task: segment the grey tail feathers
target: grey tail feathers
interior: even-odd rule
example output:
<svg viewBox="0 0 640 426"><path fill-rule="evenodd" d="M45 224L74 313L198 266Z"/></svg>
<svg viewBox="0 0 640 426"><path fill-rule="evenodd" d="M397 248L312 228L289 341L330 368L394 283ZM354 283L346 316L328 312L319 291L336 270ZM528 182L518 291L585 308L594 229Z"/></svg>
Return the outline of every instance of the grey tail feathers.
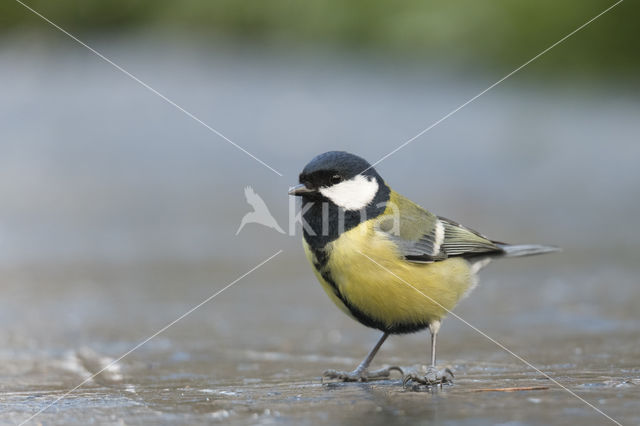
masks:
<svg viewBox="0 0 640 426"><path fill-rule="evenodd" d="M495 245L505 252L504 257L514 257L534 255L561 251L561 249L557 247L540 245L533 244L513 245L499 243Z"/></svg>

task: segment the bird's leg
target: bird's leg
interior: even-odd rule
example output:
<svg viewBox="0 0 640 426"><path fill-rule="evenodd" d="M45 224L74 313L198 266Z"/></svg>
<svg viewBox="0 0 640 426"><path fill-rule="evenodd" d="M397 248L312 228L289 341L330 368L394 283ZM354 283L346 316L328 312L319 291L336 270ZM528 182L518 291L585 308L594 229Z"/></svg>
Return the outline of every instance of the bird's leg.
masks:
<svg viewBox="0 0 640 426"><path fill-rule="evenodd" d="M431 333L431 367L435 369L436 361L436 347L437 329L435 332L430 329ZM439 329L439 324L438 327Z"/></svg>
<svg viewBox="0 0 640 426"><path fill-rule="evenodd" d="M434 321L428 326L431 334L431 365L423 369L424 371L419 372L415 371L404 373L403 371L403 385L405 386L412 381L425 385L435 385L448 383L452 383L454 377L453 373L448 367L443 370L438 370L436 367L436 342L437 336L440 326L440 321Z"/></svg>
<svg viewBox="0 0 640 426"><path fill-rule="evenodd" d="M349 372L333 370L327 370L323 373L323 377L334 379L338 379L346 382L355 381L364 381L383 379L389 377L392 370L398 370L402 375L402 371L398 366L393 366L372 371L369 371L368 368L376 354L388 336L388 333L384 332L378 341L365 358L354 371Z"/></svg>

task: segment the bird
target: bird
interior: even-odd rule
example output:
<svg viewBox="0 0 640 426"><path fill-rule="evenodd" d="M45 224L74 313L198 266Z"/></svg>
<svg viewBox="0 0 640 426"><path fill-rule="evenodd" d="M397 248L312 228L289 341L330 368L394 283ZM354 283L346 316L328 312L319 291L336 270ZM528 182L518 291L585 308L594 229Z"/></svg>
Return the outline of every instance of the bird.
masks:
<svg viewBox="0 0 640 426"><path fill-rule="evenodd" d="M532 244L509 244L493 240L468 227L447 218L435 215L392 189L365 159L344 151L329 151L314 157L299 174L299 183L289 189L288 195L301 197L300 217L302 222L304 251L318 280L329 297L344 313L364 325L382 332L381 336L365 358L353 371L326 370L322 377L348 382L386 379L394 369L403 374L403 383L415 382L415 386L453 383L453 373L450 369L438 370L436 366L436 343L442 320L477 284L479 271L494 259L534 255L558 251L557 247ZM431 336L430 365L418 370L396 366L373 370L369 368L376 354L389 335L414 333L428 328Z"/></svg>
<svg viewBox="0 0 640 426"><path fill-rule="evenodd" d="M254 211L245 214L241 221L241 223L235 235L238 235L244 226L248 223L257 223L271 228L283 234L284 232L270 212L264 200L255 192L251 186L246 186L244 192L247 203L253 207Z"/></svg>

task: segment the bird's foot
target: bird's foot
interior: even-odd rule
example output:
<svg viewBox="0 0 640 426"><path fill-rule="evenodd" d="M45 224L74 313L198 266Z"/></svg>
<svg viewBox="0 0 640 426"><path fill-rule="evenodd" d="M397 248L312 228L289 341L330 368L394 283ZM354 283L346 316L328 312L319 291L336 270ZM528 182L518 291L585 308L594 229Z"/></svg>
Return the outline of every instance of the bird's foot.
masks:
<svg viewBox="0 0 640 426"><path fill-rule="evenodd" d="M434 367L431 366L427 367L423 367L421 371L413 370L409 370L405 373L403 370L403 387L407 387L408 384L412 382L423 385L430 386L449 384L453 384L454 375L451 369L447 368L440 370Z"/></svg>
<svg viewBox="0 0 640 426"><path fill-rule="evenodd" d="M380 380L389 378L391 371L397 371L404 375L402 368L396 366L392 366L384 368L376 370L370 371L367 369L359 369L349 372L334 370L332 369L324 371L322 378L335 379L345 382L365 382L373 380Z"/></svg>

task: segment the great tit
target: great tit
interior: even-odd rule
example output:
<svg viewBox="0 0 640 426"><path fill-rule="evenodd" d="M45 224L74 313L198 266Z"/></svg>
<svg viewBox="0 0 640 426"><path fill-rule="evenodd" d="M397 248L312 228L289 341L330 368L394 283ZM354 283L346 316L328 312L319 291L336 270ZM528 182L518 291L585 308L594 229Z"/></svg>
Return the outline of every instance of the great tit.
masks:
<svg viewBox="0 0 640 426"><path fill-rule="evenodd" d="M380 330L383 334L364 360L351 372L327 370L323 376L346 381L363 381L386 378L394 368L403 374L405 383L412 380L427 385L452 381L453 373L447 369L441 372L436 369L436 339L442 319L477 283L477 272L495 258L531 255L557 251L555 247L536 245L512 245L495 241L454 221L433 214L393 190L367 161L355 155L341 151L331 151L316 156L304 168L299 177L299 184L289 189L289 194L302 197L303 247L315 274L329 297L343 312L366 326ZM412 333L428 328L431 334L431 365L424 374L409 373L398 366L369 372L369 366L379 348L390 334Z"/></svg>

